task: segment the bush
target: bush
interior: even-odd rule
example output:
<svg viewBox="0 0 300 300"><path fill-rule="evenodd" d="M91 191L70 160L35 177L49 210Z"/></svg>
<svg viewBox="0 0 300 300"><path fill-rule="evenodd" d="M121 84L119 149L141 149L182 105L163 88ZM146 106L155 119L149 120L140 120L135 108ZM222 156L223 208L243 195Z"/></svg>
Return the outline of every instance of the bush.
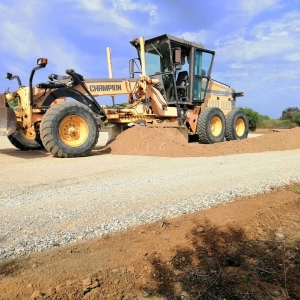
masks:
<svg viewBox="0 0 300 300"><path fill-rule="evenodd" d="M261 115L257 112L249 108L246 108L240 107L237 109L243 110L246 115L248 119L249 123L249 128L252 132L256 130L256 128L267 129L290 129L296 127L297 125L300 126L300 111L297 107L291 108L287 108L287 109L283 111L282 116L280 119L271 119L269 116L265 115Z"/></svg>
<svg viewBox="0 0 300 300"><path fill-rule="evenodd" d="M282 112L282 115L280 119L283 120L289 120L293 122L294 122L294 116L300 111L299 108L295 107L291 107L286 109Z"/></svg>
<svg viewBox="0 0 300 300"><path fill-rule="evenodd" d="M257 126L257 128L266 129L290 129L296 127L296 124L289 120L269 119L271 120L262 120L258 121Z"/></svg>
<svg viewBox="0 0 300 300"><path fill-rule="evenodd" d="M265 121L270 120L270 117L266 115L261 115L259 114L258 118L258 122L262 122Z"/></svg>
<svg viewBox="0 0 300 300"><path fill-rule="evenodd" d="M300 125L300 111L298 111L293 117L293 122L297 124L299 127Z"/></svg>

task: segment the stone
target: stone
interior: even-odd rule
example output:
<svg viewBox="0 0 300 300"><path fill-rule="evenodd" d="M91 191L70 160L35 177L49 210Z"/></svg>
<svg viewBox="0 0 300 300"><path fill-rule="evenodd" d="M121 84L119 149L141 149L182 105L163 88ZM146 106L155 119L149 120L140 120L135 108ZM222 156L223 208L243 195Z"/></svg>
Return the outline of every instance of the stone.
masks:
<svg viewBox="0 0 300 300"><path fill-rule="evenodd" d="M200 233L204 231L204 228L200 226L201 227L199 227L195 230L199 233Z"/></svg>
<svg viewBox="0 0 300 300"><path fill-rule="evenodd" d="M282 239L284 238L284 235L282 233L278 232L276 232L275 235L277 238Z"/></svg>
<svg viewBox="0 0 300 300"><path fill-rule="evenodd" d="M90 277L85 278L87 279L82 280L82 285L84 286L88 286L92 284L92 281Z"/></svg>
<svg viewBox="0 0 300 300"><path fill-rule="evenodd" d="M46 295L48 296L52 296L56 294L56 289L53 287L51 287L47 290Z"/></svg>
<svg viewBox="0 0 300 300"><path fill-rule="evenodd" d="M35 290L32 294L30 299L34 300L40 298L44 296L44 295L41 291L37 290Z"/></svg>
<svg viewBox="0 0 300 300"><path fill-rule="evenodd" d="M91 285L89 287L90 289L94 289L100 286L100 283L98 279L94 279L96 280L93 280Z"/></svg>

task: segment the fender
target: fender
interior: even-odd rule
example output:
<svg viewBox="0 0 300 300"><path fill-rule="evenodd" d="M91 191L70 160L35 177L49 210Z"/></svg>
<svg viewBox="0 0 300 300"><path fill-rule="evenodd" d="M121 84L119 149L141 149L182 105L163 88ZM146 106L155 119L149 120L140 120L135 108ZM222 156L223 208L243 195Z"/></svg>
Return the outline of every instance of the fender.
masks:
<svg viewBox="0 0 300 300"><path fill-rule="evenodd" d="M101 114L101 112L94 102L89 98L84 95L80 92L76 90L64 88L58 88L50 93L45 99L41 105L37 108L49 108L51 104L54 101L59 98L68 98L66 97L72 98L85 105L89 107L93 112L97 114Z"/></svg>

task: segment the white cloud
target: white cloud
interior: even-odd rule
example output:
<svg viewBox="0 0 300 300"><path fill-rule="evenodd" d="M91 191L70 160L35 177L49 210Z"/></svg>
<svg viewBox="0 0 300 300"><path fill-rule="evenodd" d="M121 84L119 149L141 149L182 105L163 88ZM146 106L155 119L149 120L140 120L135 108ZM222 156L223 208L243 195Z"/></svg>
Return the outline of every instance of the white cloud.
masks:
<svg viewBox="0 0 300 300"><path fill-rule="evenodd" d="M300 61L300 52L295 52L297 53L289 54L288 54L285 56L286 60L291 61L295 61L293 62Z"/></svg>
<svg viewBox="0 0 300 300"><path fill-rule="evenodd" d="M35 18L37 11L48 12L49 6L42 4L38 1L34 0L25 2L24 0L21 0L11 6L0 4L0 28L1 26L0 36L3 45L0 49L0 53L3 57L7 55L15 57L14 62L4 62L3 64L11 70L24 69L20 66L16 68L15 65L29 64L34 66L37 58L42 57L47 57L54 71L61 73L67 68L73 68L79 72L83 72L80 62L84 63L85 55L80 54L80 52L74 44L67 40L56 31L52 31L48 28L44 31L38 18ZM47 32L47 34L40 34L40 32ZM14 66L10 67L13 63Z"/></svg>
<svg viewBox="0 0 300 300"><path fill-rule="evenodd" d="M236 78L245 77L249 76L249 73L247 72L235 72L229 71L231 72L222 73L222 77L225 78ZM216 74L218 74L217 72Z"/></svg>
<svg viewBox="0 0 300 300"><path fill-rule="evenodd" d="M2 21L1 27L2 27L0 34L2 40L5 41L5 44L9 45L9 52L14 54L17 56L22 57L22 59L26 60L34 53L39 52L40 45L33 32L26 26L21 26L9 20L5 20L7 21ZM2 51L4 50L2 47Z"/></svg>
<svg viewBox="0 0 300 300"><path fill-rule="evenodd" d="M104 23L113 24L119 26L114 30L125 30L132 29L136 26L133 20L126 16L126 12L132 11L148 13L149 17L149 24L153 24L158 22L157 10L157 6L144 1L120 0L113 0L110 5L103 0L79 0L78 8L86 10L90 15L94 21ZM139 18L135 18L136 21Z"/></svg>
<svg viewBox="0 0 300 300"><path fill-rule="evenodd" d="M240 7L242 11L244 11L253 16L253 15L257 15L266 10L275 10L281 7L281 0L242 0L240 3Z"/></svg>
<svg viewBox="0 0 300 300"><path fill-rule="evenodd" d="M82 9L86 10L94 21L104 23L112 23L116 25L117 25L124 30L125 29L130 29L134 27L133 23L122 15L118 15L114 9L110 9L105 6L102 0L79 0L79 8Z"/></svg>
<svg viewBox="0 0 300 300"><path fill-rule="evenodd" d="M297 86L289 86L285 89L300 89L300 85L295 85Z"/></svg>
<svg viewBox="0 0 300 300"><path fill-rule="evenodd" d="M240 63L232 63L231 65L230 63L230 68L233 69L240 69L245 67L245 65Z"/></svg>
<svg viewBox="0 0 300 300"><path fill-rule="evenodd" d="M265 13L265 15L278 11L287 4L282 0L227 0L224 4L226 10L223 18L220 18L218 25L225 28L230 27L234 21L239 26L235 26L235 28L242 27L247 25L256 17Z"/></svg>
<svg viewBox="0 0 300 300"><path fill-rule="evenodd" d="M26 0L28 1L23 0L19 0L18 6L21 6L23 18L25 17L28 18L36 18L37 16L37 12L42 12L44 11L46 6L47 6L47 1L44 2L39 0Z"/></svg>
<svg viewBox="0 0 300 300"><path fill-rule="evenodd" d="M113 6L116 11L140 11L145 12L149 14L149 19L150 23L156 23L158 20L157 14L156 9L157 11L157 6L151 3L150 3L143 1L137 1L135 2L131 0L113 0Z"/></svg>
<svg viewBox="0 0 300 300"><path fill-rule="evenodd" d="M282 60L286 59L291 60L298 60L300 45L300 12L294 12L283 15L280 19L259 23L253 29L249 31L245 28L241 31L240 29L237 34L230 35L224 38L223 41L217 41L217 47L218 57L224 61L232 60L241 62L246 61L252 61L261 58L271 59L275 56L280 55Z"/></svg>
<svg viewBox="0 0 300 300"><path fill-rule="evenodd" d="M203 44L205 43L207 32L203 30L201 30L197 32L186 32L178 31L171 35L178 37L186 39L185 40L198 43ZM204 46L205 48L205 45Z"/></svg>

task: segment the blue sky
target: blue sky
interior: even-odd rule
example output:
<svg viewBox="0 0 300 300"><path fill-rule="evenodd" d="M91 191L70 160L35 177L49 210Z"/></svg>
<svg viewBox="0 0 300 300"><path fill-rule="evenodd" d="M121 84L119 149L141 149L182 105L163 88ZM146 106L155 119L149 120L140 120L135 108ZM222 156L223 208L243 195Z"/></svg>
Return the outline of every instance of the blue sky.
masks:
<svg viewBox="0 0 300 300"><path fill-rule="evenodd" d="M105 47L111 46L114 77L129 77L128 60L136 56L135 50L129 43L135 36L149 38L166 33L204 44L205 48L216 51L212 78L230 85L238 92L243 91L246 95L238 100L237 105L251 108L260 113L278 119L286 107L300 107L300 0L212 0L208 1L144 0L0 0L0 36L1 40L0 55L0 92L10 86L12 91L17 89L17 82L5 80L5 73L9 72L21 77L23 85L27 85L30 72L39 57L48 57L48 66L36 73L34 83L45 81L48 75L52 73L63 75L67 68L72 68L87 78L108 77ZM107 99L99 102L111 102Z"/></svg>

